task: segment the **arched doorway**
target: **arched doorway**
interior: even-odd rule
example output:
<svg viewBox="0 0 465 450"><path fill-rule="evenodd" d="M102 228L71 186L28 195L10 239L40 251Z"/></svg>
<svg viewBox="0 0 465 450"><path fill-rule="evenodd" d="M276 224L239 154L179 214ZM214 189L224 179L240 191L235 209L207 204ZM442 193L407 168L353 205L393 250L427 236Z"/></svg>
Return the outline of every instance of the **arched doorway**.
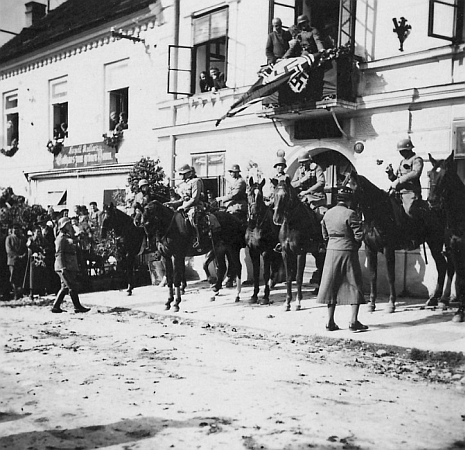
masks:
<svg viewBox="0 0 465 450"><path fill-rule="evenodd" d="M351 171L355 169L354 165L350 162L348 158L338 151L327 148L316 148L309 150L309 153L315 163L321 166L325 174L325 190L327 197L327 202L328 206L336 204L336 197L337 187L343 183L346 177ZM297 157L289 166L288 172L292 179L299 166Z"/></svg>

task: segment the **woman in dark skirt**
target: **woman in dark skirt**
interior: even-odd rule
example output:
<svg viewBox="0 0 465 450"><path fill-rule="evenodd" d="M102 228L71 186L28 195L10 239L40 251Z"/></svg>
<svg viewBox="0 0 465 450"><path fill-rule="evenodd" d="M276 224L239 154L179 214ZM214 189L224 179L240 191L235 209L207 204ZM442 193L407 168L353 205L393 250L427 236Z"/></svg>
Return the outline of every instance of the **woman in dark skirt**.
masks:
<svg viewBox="0 0 465 450"><path fill-rule="evenodd" d="M45 259L44 239L43 238L41 229L39 225L38 225L33 228L32 235L28 239L26 245L28 249L28 258L26 271L23 286L24 290L29 290L29 295L32 300L34 293L41 295L43 295L47 293L49 286L49 279Z"/></svg>
<svg viewBox="0 0 465 450"><path fill-rule="evenodd" d="M337 195L338 203L326 213L322 221L322 228L323 236L327 243L327 250L317 302L328 304L328 322L326 326L327 330L334 331L339 329L334 320L336 304L343 305L352 305L352 316L349 327L353 332L368 329L366 325L361 324L358 320L359 305L366 302L363 295L362 274L358 253L363 237L363 231L361 223L355 211L351 209L352 192L351 188L341 188Z"/></svg>

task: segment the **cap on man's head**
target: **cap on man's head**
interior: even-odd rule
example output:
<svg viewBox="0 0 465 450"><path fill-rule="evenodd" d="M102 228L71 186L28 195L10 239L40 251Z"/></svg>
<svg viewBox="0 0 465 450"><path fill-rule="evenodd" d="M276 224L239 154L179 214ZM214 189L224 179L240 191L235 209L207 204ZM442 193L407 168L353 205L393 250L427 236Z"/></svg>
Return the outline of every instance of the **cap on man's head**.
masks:
<svg viewBox="0 0 465 450"><path fill-rule="evenodd" d="M238 164L234 164L227 170L230 172L240 172L241 170L239 165Z"/></svg>
<svg viewBox="0 0 465 450"><path fill-rule="evenodd" d="M58 230L61 230L66 224L71 223L71 219L70 221L69 217L63 217L59 219L58 224Z"/></svg>
<svg viewBox="0 0 465 450"><path fill-rule="evenodd" d="M145 179L141 179L138 184L139 188L140 188L145 185L148 185L149 184L147 180Z"/></svg>
<svg viewBox="0 0 465 450"><path fill-rule="evenodd" d="M307 15L299 15L297 19L297 24L299 24L305 22L309 22L309 19Z"/></svg>
<svg viewBox="0 0 465 450"><path fill-rule="evenodd" d="M340 200L352 199L353 194L353 190L349 187L345 187L347 186L340 188L337 193L337 199Z"/></svg>
<svg viewBox="0 0 465 450"><path fill-rule="evenodd" d="M188 164L184 164L179 170L178 168L178 172L182 175L183 175L192 171L192 167Z"/></svg>

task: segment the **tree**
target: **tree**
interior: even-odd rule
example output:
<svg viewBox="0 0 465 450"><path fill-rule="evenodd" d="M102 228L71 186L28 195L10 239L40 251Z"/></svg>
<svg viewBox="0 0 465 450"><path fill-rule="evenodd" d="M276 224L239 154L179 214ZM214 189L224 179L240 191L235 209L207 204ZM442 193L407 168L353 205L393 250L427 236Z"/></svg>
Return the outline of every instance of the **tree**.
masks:
<svg viewBox="0 0 465 450"><path fill-rule="evenodd" d="M135 193L139 192L139 188L138 184L141 179L147 179L150 189L150 193L152 198L162 201L167 201L169 198L169 187L165 180L166 176L163 169L160 165L158 160L153 160L149 157L143 157L136 163L135 163L128 176L128 182L131 192Z"/></svg>

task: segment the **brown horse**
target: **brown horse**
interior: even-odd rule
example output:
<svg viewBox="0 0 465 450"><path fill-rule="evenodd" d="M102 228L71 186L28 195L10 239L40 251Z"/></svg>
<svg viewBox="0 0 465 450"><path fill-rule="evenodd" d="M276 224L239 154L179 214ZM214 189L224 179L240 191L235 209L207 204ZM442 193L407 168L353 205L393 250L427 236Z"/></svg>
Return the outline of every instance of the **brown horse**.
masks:
<svg viewBox="0 0 465 450"><path fill-rule="evenodd" d="M169 296L165 305L167 310L171 308L171 304L174 300L174 311L178 313L181 300L181 284L185 276L185 257L190 256L198 256L213 251L217 265L217 280L213 290L217 293L221 288L222 282L226 272L226 255L229 254L230 258L229 262L233 267L233 272L237 277L237 290L236 301L238 301L241 289L241 272L240 251L245 245L242 226L239 220L230 214L222 211L215 212L215 216L220 224L220 228L200 235L200 244L197 248L193 248L193 231L189 226L185 229L178 227L178 220L179 214L157 200L153 200L146 206L143 216L144 225L148 234L152 247L156 248L164 258L167 284L169 289ZM176 301L174 297L174 288L176 292Z"/></svg>
<svg viewBox="0 0 465 450"><path fill-rule="evenodd" d="M436 207L442 211L446 226L445 238L446 251L454 266L456 279L455 281L456 297L459 302L459 306L452 320L455 322L464 322L465 318L465 186L457 174L454 158L453 152L446 160L436 160L429 154L429 158L434 167L428 174L430 178L430 193L428 199L433 208Z"/></svg>
<svg viewBox="0 0 465 450"><path fill-rule="evenodd" d="M245 236L246 244L249 250L253 268L253 275L254 291L249 303L254 304L258 302L260 267L260 261L263 257L263 275L265 284L263 297L259 304L265 305L270 303L269 297L271 286L278 271L282 259L280 255L273 250L279 242L279 227L273 223L273 209L269 206L265 204L263 193L263 187L265 183L265 178L260 182L254 182L253 177L250 177L247 191L248 201L248 208L247 227Z"/></svg>
<svg viewBox="0 0 465 450"><path fill-rule="evenodd" d="M306 262L306 255L309 251L315 258L317 269L322 272L324 261L324 254L320 252L323 242L322 232L319 218L316 213L301 202L296 191L291 184L289 178L284 181L271 180L274 186L274 207L273 222L280 227L279 238L286 274L287 293L286 298L286 311L290 311L290 304L292 300L292 281L295 276L297 287L297 298L296 311L301 309L303 275Z"/></svg>
<svg viewBox="0 0 465 450"><path fill-rule="evenodd" d="M392 198L389 193L377 187L362 175L352 172L346 184L354 190L354 202L363 214L363 220L365 235L364 240L370 275L370 299L369 306L372 311L376 309L377 291L377 270L378 264L377 255L378 251L384 254L386 260L388 280L390 291L388 307L388 312L394 312L397 295L395 287L395 250L408 249L410 242L406 236L405 227L410 225L406 216L404 217L405 223L399 223L399 218L404 214L402 205ZM416 234L415 239L419 244L426 242L429 247L437 268L438 276L435 290L429 301L441 298L447 267L447 262L442 252L443 248L444 225L439 216L426 202L420 202L423 222L417 225L414 230Z"/></svg>

